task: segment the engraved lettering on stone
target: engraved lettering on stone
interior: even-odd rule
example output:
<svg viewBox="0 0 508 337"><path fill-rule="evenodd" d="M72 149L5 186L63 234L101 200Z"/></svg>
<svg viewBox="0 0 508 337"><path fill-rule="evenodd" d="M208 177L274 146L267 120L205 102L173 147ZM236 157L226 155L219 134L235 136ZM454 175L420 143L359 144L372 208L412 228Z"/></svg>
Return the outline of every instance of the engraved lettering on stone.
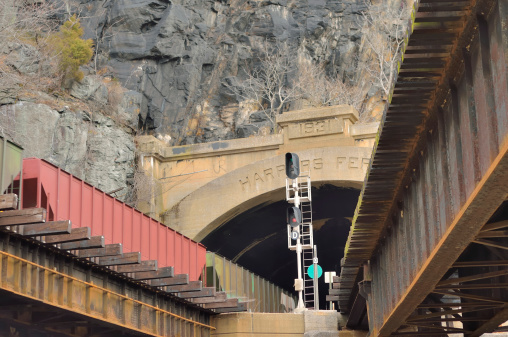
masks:
<svg viewBox="0 0 508 337"><path fill-rule="evenodd" d="M349 168L359 168L359 158L357 157L350 157L349 160Z"/></svg>
<svg viewBox="0 0 508 337"><path fill-rule="evenodd" d="M257 173L254 173L254 179L256 183L259 181L264 182L264 181L261 176Z"/></svg>
<svg viewBox="0 0 508 337"><path fill-rule="evenodd" d="M338 133L343 133L343 127L339 120L335 119L327 119L325 120L311 121L292 124L288 127L289 132L288 139L307 137L317 136Z"/></svg>
<svg viewBox="0 0 508 337"><path fill-rule="evenodd" d="M337 168L341 168L346 163L347 157L337 157Z"/></svg>
<svg viewBox="0 0 508 337"><path fill-rule="evenodd" d="M271 168L267 169L266 169L263 171L264 173L266 179L268 176L271 176L273 180L274 176L273 175L273 169Z"/></svg>
<svg viewBox="0 0 508 337"><path fill-rule="evenodd" d="M310 160L302 160L301 163L301 172L310 171Z"/></svg>
<svg viewBox="0 0 508 337"><path fill-rule="evenodd" d="M362 158L362 167L364 171L367 171L370 161L370 158Z"/></svg>
<svg viewBox="0 0 508 337"><path fill-rule="evenodd" d="M281 172L284 172L285 170L285 165L280 165L276 167L277 172L277 176L279 177L281 176ZM284 174L285 176L285 173Z"/></svg>
<svg viewBox="0 0 508 337"><path fill-rule="evenodd" d="M245 189L245 185L250 186L250 182L248 177L246 177L244 181L240 179L240 181L239 179L241 185L244 191Z"/></svg>
<svg viewBox="0 0 508 337"><path fill-rule="evenodd" d="M315 122L315 132L317 133L321 133L327 131L329 128L329 120L325 121L319 121ZM326 125L326 129L325 127Z"/></svg>
<svg viewBox="0 0 508 337"><path fill-rule="evenodd" d="M213 167L214 173L219 174L221 173L221 169L223 172L227 172L225 168L224 169L225 163L225 158L222 156L216 156L213 160Z"/></svg>
<svg viewBox="0 0 508 337"><path fill-rule="evenodd" d="M306 134L310 134L314 133L314 123L310 122L306 123L305 124L304 131Z"/></svg>
<svg viewBox="0 0 508 337"><path fill-rule="evenodd" d="M314 168L315 169L322 169L323 165L323 161L322 158L317 158L313 160Z"/></svg>

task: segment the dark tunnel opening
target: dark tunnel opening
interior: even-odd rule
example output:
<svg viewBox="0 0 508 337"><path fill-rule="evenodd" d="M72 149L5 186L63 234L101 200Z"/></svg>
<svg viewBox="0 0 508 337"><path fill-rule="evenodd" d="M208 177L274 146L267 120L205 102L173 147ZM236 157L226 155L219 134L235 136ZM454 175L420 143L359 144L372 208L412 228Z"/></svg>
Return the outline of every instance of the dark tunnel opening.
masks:
<svg viewBox="0 0 508 337"><path fill-rule="evenodd" d="M291 206L286 200L267 203L263 203L244 212L220 226L201 241L209 251L215 252L225 257L259 275L288 291L294 293L293 286L294 280L297 276L296 252L288 249L287 242L286 208ZM329 184L325 184L319 187L312 187L312 199L314 234L314 243L317 247L319 262L324 271L336 271L338 276L340 272L340 264L352 219L360 191L355 189L339 187ZM320 309L325 309L329 305L325 301L329 285L324 283L324 275L319 280Z"/></svg>

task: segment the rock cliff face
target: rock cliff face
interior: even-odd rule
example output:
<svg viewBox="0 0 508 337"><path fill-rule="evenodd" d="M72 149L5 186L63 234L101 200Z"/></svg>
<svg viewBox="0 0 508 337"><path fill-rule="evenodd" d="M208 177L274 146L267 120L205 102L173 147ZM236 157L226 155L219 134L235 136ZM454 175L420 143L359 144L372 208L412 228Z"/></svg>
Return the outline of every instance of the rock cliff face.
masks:
<svg viewBox="0 0 508 337"><path fill-rule="evenodd" d="M0 105L0 135L12 140L24 147L24 157L36 157L45 159L85 181L108 193L117 190L115 195L126 201L131 201L131 186L135 170L134 161L135 155L134 130L125 123L118 124L118 115L109 117L99 113L91 113L87 106L77 107L71 107L59 104L48 96L32 101L20 100L13 104ZM128 101L124 100L118 109L126 115L135 115L127 112L135 106L135 100ZM35 103L42 100L47 103Z"/></svg>
<svg viewBox="0 0 508 337"><path fill-rule="evenodd" d="M266 116L231 94L223 84L226 78L244 75L243 71L259 63L260 49L278 42L290 43L298 57L324 64L329 72L336 72L347 78L356 78L356 54L360 48L362 12L366 9L364 0L77 0L52 0L64 4L60 19L64 21L70 13L79 13L86 38L93 38L98 53L84 70L86 77L79 83L74 83L66 99L40 92L20 93L21 85L0 85L0 133L25 147L25 155L44 158L107 192L122 188L123 200L129 196L129 182L134 175L135 135L141 133L155 134L171 145L187 144L250 136L259 132L259 126L266 125ZM27 75L42 71L41 55L30 44L10 43L0 45L0 55L14 72Z"/></svg>
<svg viewBox="0 0 508 337"><path fill-rule="evenodd" d="M198 0L95 0L76 3L72 11L80 12L87 37L95 40L98 48L97 67L117 78L128 88L142 94L141 112L139 116L139 127L143 132L169 134L172 144L184 144L247 136L254 131L247 126L260 117L255 115L250 120L247 107L230 95L222 84L226 77L241 75L241 71L256 62L256 56L263 43L290 42L301 57L326 64L329 71L335 71L353 79L355 75L355 57L360 41L361 12L365 9L365 0Z"/></svg>

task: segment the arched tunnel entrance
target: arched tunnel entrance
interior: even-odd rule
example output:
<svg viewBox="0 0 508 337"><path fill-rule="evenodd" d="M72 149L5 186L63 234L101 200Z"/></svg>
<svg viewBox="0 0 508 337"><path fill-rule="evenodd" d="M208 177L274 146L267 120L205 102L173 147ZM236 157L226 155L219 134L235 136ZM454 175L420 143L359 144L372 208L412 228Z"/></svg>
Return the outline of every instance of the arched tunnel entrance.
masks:
<svg viewBox="0 0 508 337"><path fill-rule="evenodd" d="M209 251L218 253L238 264L256 273L290 292L294 292L293 287L294 280L297 276L296 252L288 250L287 243L286 208L291 205L284 200L285 190L278 190L273 193L271 197L255 206L237 215L211 232L201 241ZM312 199L314 234L314 242L317 246L319 262L324 271L336 271L338 276L340 271L340 260L343 256L344 248L360 191L356 189L336 186L331 181L312 188ZM325 298L328 291L328 285L324 283L324 277L319 278L320 308L325 309L326 305Z"/></svg>

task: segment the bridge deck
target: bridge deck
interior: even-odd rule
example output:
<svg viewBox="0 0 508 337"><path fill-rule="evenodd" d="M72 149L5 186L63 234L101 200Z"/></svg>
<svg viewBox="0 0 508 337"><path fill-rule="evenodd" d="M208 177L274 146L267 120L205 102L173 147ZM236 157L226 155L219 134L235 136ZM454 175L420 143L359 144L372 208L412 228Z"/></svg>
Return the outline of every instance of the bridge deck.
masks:
<svg viewBox="0 0 508 337"><path fill-rule="evenodd" d="M14 234L0 231L0 320L20 330L43 336L63 335L70 336L94 335L102 333L121 334L128 336L165 336L169 334L180 334L184 336L209 336L212 328L209 324L210 312L165 293L141 286L115 273L87 261L79 260L69 254L54 248L50 248Z"/></svg>
<svg viewBox="0 0 508 337"><path fill-rule="evenodd" d="M190 281L188 273L175 275L173 267L158 268L157 261L141 261L141 252L123 252L121 244L105 244L103 236L91 236L89 227L73 228L71 220L46 222L46 209L40 208L17 210L17 194L0 195L0 326L6 325L40 336L64 335L71 336L99 335L105 333L120 333L127 336L135 335L158 336L176 335L183 336L209 336L214 327L210 325L210 316L215 313L246 311L246 302L239 302L237 298L229 298L225 292L216 292L214 288L202 287L202 281Z"/></svg>
<svg viewBox="0 0 508 337"><path fill-rule="evenodd" d="M386 113L346 247L340 280L339 303L341 310L355 314L355 319L359 319L354 303L359 291L368 298L371 336L408 335L443 335L447 333L463 333L474 337L493 330L508 318L506 284L506 251L505 232L497 230L506 227L508 218L506 202L508 191L508 89L507 71L508 49L508 1L447 1L423 0L416 3L412 26L414 30L406 46L404 60Z"/></svg>

